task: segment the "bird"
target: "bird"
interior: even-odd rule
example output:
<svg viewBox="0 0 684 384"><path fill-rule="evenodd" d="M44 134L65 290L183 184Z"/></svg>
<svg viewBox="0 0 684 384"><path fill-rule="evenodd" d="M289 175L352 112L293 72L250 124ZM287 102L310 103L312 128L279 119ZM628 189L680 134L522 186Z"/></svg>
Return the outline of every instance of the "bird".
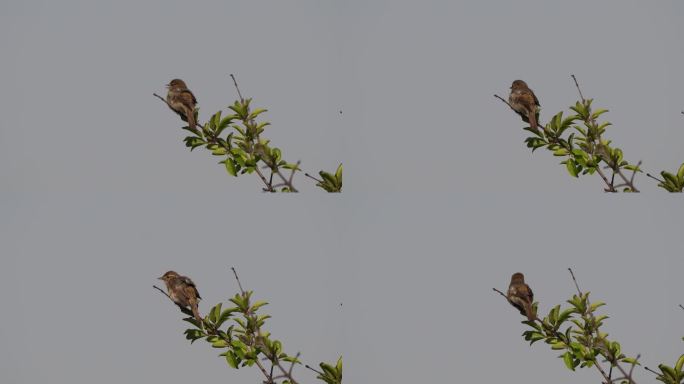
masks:
<svg viewBox="0 0 684 384"><path fill-rule="evenodd" d="M188 122L189 128L194 131L196 126L195 115L195 110L197 101L193 93L188 88L185 82L180 79L172 79L166 86L168 89L166 100L170 108L180 116L182 120Z"/></svg>
<svg viewBox="0 0 684 384"><path fill-rule="evenodd" d="M157 279L164 281L169 296L174 303L183 308L190 308L196 320L202 325L202 318L199 312L198 303L201 297L193 281L188 277L180 275L174 271L168 271Z"/></svg>
<svg viewBox="0 0 684 384"><path fill-rule="evenodd" d="M507 298L510 304L517 308L523 316L526 316L529 321L534 321L536 318L536 314L533 305L533 293L530 287L525 282L523 273L518 272L512 275L510 284L507 293Z"/></svg>
<svg viewBox="0 0 684 384"><path fill-rule="evenodd" d="M539 108L540 104L535 94L534 93L523 80L515 80L510 87L511 91L509 97L509 102L511 106L522 118L522 120L529 123L531 128L537 130Z"/></svg>

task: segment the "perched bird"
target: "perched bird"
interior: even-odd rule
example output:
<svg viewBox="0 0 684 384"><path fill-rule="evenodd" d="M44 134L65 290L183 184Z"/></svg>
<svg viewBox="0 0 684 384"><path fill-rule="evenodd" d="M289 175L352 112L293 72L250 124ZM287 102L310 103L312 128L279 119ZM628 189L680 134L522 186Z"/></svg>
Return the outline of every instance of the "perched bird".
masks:
<svg viewBox="0 0 684 384"><path fill-rule="evenodd" d="M189 127L191 130L195 130L196 123L195 118L195 109L197 102L196 98L188 88L185 82L180 79L173 79L166 85L168 89L166 100L170 108L180 116L182 120L188 122Z"/></svg>
<svg viewBox="0 0 684 384"><path fill-rule="evenodd" d="M510 304L519 310L522 315L527 317L529 321L535 320L536 316L533 306L533 293L529 286L525 283L523 274L518 272L512 275L510 284L507 293L507 298Z"/></svg>
<svg viewBox="0 0 684 384"><path fill-rule="evenodd" d="M202 318L200 315L198 308L198 303L201 298L194 283L190 278L180 275L174 271L169 271L157 279L164 281L169 296L178 306L185 308L189 307L197 321L202 325Z"/></svg>
<svg viewBox="0 0 684 384"><path fill-rule="evenodd" d="M537 130L539 106L539 101L534 93L523 80L515 80L512 84L509 98L509 102L513 109L522 117L523 121L528 122L533 129Z"/></svg>

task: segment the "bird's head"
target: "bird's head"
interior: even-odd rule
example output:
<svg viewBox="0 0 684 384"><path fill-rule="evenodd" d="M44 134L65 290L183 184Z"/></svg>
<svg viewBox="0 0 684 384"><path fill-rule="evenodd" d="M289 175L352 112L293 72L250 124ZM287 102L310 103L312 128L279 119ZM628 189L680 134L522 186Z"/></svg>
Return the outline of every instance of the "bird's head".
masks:
<svg viewBox="0 0 684 384"><path fill-rule="evenodd" d="M173 79L165 86L168 88L187 88L187 86L183 80L179 79Z"/></svg>
<svg viewBox="0 0 684 384"><path fill-rule="evenodd" d="M514 273L511 278L511 284L523 284L525 283L523 274L519 272L515 273Z"/></svg>
<svg viewBox="0 0 684 384"><path fill-rule="evenodd" d="M512 84L511 89L521 89L528 88L528 85L522 80L515 80Z"/></svg>
<svg viewBox="0 0 684 384"><path fill-rule="evenodd" d="M167 271L165 274L158 278L158 279L166 282L167 281L173 278L179 277L180 275L174 271Z"/></svg>

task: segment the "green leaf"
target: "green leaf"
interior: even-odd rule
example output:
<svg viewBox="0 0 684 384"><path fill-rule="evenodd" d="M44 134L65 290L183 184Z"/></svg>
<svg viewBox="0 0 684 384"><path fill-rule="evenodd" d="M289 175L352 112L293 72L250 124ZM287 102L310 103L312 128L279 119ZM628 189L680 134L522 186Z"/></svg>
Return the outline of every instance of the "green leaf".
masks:
<svg viewBox="0 0 684 384"><path fill-rule="evenodd" d="M209 315L209 319L212 323L216 323L218 319L221 312L222 303L219 303L211 309Z"/></svg>
<svg viewBox="0 0 684 384"><path fill-rule="evenodd" d="M218 339L212 342L212 347L215 348L225 348L229 345L228 342L222 339Z"/></svg>
<svg viewBox="0 0 684 384"><path fill-rule="evenodd" d="M343 362L342 364L342 356L340 356L336 364L336 371L339 372L341 378Z"/></svg>
<svg viewBox="0 0 684 384"><path fill-rule="evenodd" d="M191 151L198 147L203 145L207 143L202 139L198 137L195 137L189 136L184 139L184 141L187 147L191 148Z"/></svg>
<svg viewBox="0 0 684 384"><path fill-rule="evenodd" d="M568 351L563 354L563 360L567 368L573 371L575 370L573 355Z"/></svg>
<svg viewBox="0 0 684 384"><path fill-rule="evenodd" d="M336 178L340 186L340 190L342 186L342 182L343 168L342 164L341 162L337 169L335 174L335 178Z"/></svg>
<svg viewBox="0 0 684 384"><path fill-rule="evenodd" d="M226 155L227 151L225 148L218 147L212 151L212 155L219 156L221 156Z"/></svg>
<svg viewBox="0 0 684 384"><path fill-rule="evenodd" d="M227 159L222 162L223 163L224 163L226 170L229 174L235 177L237 177L237 169L235 164L233 160L231 159Z"/></svg>
<svg viewBox="0 0 684 384"><path fill-rule="evenodd" d="M683 163L678 170L677 175L678 178L680 182L680 184L684 184L684 163Z"/></svg>
<svg viewBox="0 0 684 384"><path fill-rule="evenodd" d="M676 373L673 368L663 364L659 364L659 368L664 375L665 376L673 382L676 382L677 377Z"/></svg>
<svg viewBox="0 0 684 384"><path fill-rule="evenodd" d="M590 307L590 311L593 312L598 308L602 306L607 305L603 302L597 301L599 302L596 302L592 303Z"/></svg>
<svg viewBox="0 0 684 384"><path fill-rule="evenodd" d="M666 171L662 171L661 174L665 181L669 183L673 186L678 186L678 181L676 176Z"/></svg>
<svg viewBox="0 0 684 384"><path fill-rule="evenodd" d="M251 312L255 312L261 307L268 304L266 301L259 301L257 302L251 306Z"/></svg>
<svg viewBox="0 0 684 384"><path fill-rule="evenodd" d="M218 135L231 124L234 117L233 115L222 118L220 121L217 125L216 132L215 130L217 136Z"/></svg>
<svg viewBox="0 0 684 384"><path fill-rule="evenodd" d="M628 364L641 365L635 358L632 358L626 357L621 359L621 362L623 362Z"/></svg>
<svg viewBox="0 0 684 384"><path fill-rule="evenodd" d="M254 119L259 115L267 111L267 109L261 108L257 108L259 109L255 109L249 116L249 119Z"/></svg>
<svg viewBox="0 0 684 384"><path fill-rule="evenodd" d="M291 170L295 169L299 171L301 171L301 170L296 163L286 163L282 165L282 168L287 169L291 169Z"/></svg>
<svg viewBox="0 0 684 384"><path fill-rule="evenodd" d="M599 109L595 111L591 116L592 119L596 119L602 114L608 112L608 110L606 109Z"/></svg>
<svg viewBox="0 0 684 384"><path fill-rule="evenodd" d="M186 339L191 341L191 344L198 339L199 339L205 336L205 334L202 330L198 329L188 329L183 333L186 335Z"/></svg>
<svg viewBox="0 0 684 384"><path fill-rule="evenodd" d="M565 321L574 313L576 312L576 308L569 308L562 311L558 316L557 323L559 327L564 321Z"/></svg>
<svg viewBox="0 0 684 384"><path fill-rule="evenodd" d="M556 342L551 345L551 349L556 350L561 350L566 349L566 344L562 342Z"/></svg>
<svg viewBox="0 0 684 384"><path fill-rule="evenodd" d="M679 376L681 376L682 372L682 368L684 367L684 354L682 355L681 355L676 363L675 368L675 369Z"/></svg>
<svg viewBox="0 0 684 384"><path fill-rule="evenodd" d="M570 175L577 178L578 176L578 171L576 168L576 163L574 159L567 159L569 160L565 161L567 171L568 171Z"/></svg>
<svg viewBox="0 0 684 384"><path fill-rule="evenodd" d="M230 350L224 354L226 358L228 365L235 369L238 369L239 363L240 365L241 359L231 350Z"/></svg>
<svg viewBox="0 0 684 384"><path fill-rule="evenodd" d="M225 321L229 319L234 312L238 312L240 310L239 309L235 307L231 307L222 311L216 322L215 322L217 327L220 327Z"/></svg>

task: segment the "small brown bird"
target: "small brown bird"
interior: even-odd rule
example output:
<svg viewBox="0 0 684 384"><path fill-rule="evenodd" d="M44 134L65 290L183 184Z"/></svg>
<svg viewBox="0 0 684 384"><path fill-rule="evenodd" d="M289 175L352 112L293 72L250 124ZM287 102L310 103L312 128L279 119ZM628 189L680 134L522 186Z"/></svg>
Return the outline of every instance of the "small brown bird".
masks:
<svg viewBox="0 0 684 384"><path fill-rule="evenodd" d="M188 122L189 128L195 130L196 123L195 118L195 109L197 102L196 98L188 88L185 82L180 79L173 79L166 85L168 89L166 100L170 108L180 116L182 120Z"/></svg>
<svg viewBox="0 0 684 384"><path fill-rule="evenodd" d="M534 93L523 80L515 80L512 84L509 99L509 103L518 114L522 117L523 121L528 122L533 129L537 130L539 106L539 101Z"/></svg>
<svg viewBox="0 0 684 384"><path fill-rule="evenodd" d="M536 316L533 306L533 293L530 287L525 282L523 273L516 273L512 275L510 284L507 292L507 296L509 303L519 310L522 315L527 317L529 321L535 320Z"/></svg>
<svg viewBox="0 0 684 384"><path fill-rule="evenodd" d="M190 307L194 316L199 323L202 324L202 318L200 315L198 308L198 303L201 298L193 281L188 277L180 275L174 271L169 271L157 279L164 281L169 297L178 305L185 308Z"/></svg>

